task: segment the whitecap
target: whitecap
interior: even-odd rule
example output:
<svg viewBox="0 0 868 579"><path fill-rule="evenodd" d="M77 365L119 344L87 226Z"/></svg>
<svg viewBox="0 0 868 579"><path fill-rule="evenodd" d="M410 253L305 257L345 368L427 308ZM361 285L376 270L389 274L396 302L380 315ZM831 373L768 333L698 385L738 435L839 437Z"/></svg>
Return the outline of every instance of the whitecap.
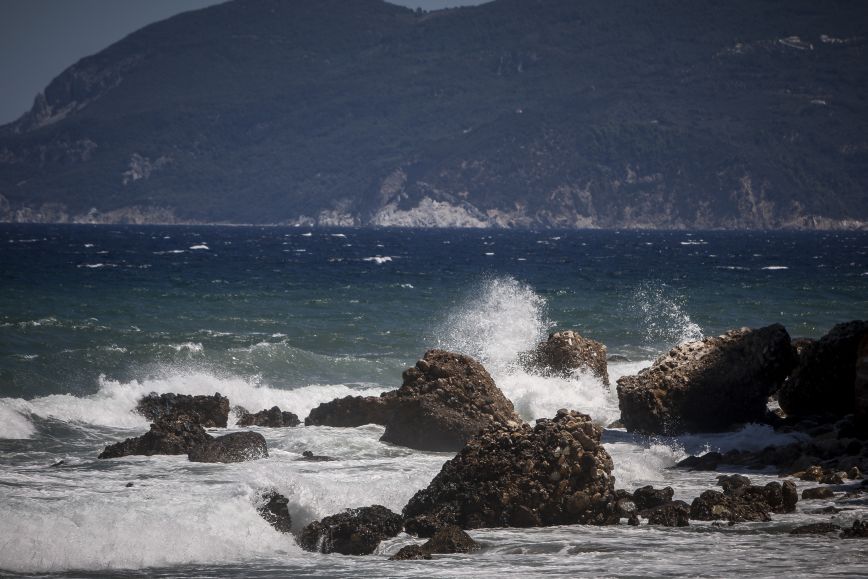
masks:
<svg viewBox="0 0 868 579"><path fill-rule="evenodd" d="M341 233L336 233L338 234L330 234L331 237L340 238L344 238L348 237L346 235Z"/></svg>
<svg viewBox="0 0 868 579"><path fill-rule="evenodd" d="M207 245L203 243L204 244L199 244L189 247L190 250L210 250L210 249Z"/></svg>
<svg viewBox="0 0 868 579"><path fill-rule="evenodd" d="M363 258L363 261L369 262L373 262L379 264L383 264L392 261L392 257L388 256L376 256L372 257Z"/></svg>
<svg viewBox="0 0 868 579"><path fill-rule="evenodd" d="M95 269L106 268L112 268L117 267L117 264L103 263L96 263L92 264L80 264L76 267L81 268Z"/></svg>
<svg viewBox="0 0 868 579"><path fill-rule="evenodd" d="M760 268L763 270L775 271L776 270L788 270L789 268L788 266L770 265L772 266L767 266Z"/></svg>

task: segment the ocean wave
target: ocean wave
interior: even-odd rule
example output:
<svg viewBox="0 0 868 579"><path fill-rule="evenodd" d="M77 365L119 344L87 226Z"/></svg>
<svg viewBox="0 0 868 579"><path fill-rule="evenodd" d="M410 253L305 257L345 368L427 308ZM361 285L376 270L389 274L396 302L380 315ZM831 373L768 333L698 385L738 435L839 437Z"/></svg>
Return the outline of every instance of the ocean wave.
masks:
<svg viewBox="0 0 868 579"><path fill-rule="evenodd" d="M375 256L363 258L363 261L368 262L373 262L380 265L386 263L390 262L394 259L389 256Z"/></svg>
<svg viewBox="0 0 868 579"><path fill-rule="evenodd" d="M771 271L784 270L788 270L789 268L788 266L772 265L768 266L767 266L760 268L763 270Z"/></svg>
<svg viewBox="0 0 868 579"><path fill-rule="evenodd" d="M190 250L210 250L209 246L203 243L201 244L194 245L189 247Z"/></svg>

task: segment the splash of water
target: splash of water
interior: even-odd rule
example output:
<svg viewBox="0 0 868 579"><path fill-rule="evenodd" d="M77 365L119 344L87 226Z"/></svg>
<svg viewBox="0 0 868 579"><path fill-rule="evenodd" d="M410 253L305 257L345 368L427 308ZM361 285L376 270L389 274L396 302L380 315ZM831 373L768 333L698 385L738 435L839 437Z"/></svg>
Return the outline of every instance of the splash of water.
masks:
<svg viewBox="0 0 868 579"><path fill-rule="evenodd" d="M699 325L692 320L686 310L686 300L667 284L658 282L645 282L635 289L629 297L625 310L634 317L638 332L642 336L646 346L655 349L664 350L683 342L702 339L703 333Z"/></svg>

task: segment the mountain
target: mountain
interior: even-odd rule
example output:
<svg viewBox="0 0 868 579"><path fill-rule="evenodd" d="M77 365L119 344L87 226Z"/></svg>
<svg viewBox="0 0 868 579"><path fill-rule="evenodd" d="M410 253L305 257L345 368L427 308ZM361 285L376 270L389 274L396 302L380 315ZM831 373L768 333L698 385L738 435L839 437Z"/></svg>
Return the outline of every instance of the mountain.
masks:
<svg viewBox="0 0 868 579"><path fill-rule="evenodd" d="M39 95L27 115L0 128L0 221L294 223L329 225L720 228L868 228L868 3L839 0L498 0L474 7L430 12L414 11L377 0L236 0L155 23L67 69Z"/></svg>

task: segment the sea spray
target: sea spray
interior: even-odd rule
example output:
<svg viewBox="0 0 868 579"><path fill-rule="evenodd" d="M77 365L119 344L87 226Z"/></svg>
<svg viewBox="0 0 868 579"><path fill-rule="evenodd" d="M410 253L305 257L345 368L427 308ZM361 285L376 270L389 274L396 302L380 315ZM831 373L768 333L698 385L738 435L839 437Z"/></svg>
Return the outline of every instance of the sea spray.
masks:
<svg viewBox="0 0 868 579"><path fill-rule="evenodd" d="M660 281L646 281L637 286L627 298L623 311L631 316L635 332L643 338L644 345L652 351L662 352L682 342L697 340L703 337L702 329L690 317L686 309L686 300L670 286Z"/></svg>

